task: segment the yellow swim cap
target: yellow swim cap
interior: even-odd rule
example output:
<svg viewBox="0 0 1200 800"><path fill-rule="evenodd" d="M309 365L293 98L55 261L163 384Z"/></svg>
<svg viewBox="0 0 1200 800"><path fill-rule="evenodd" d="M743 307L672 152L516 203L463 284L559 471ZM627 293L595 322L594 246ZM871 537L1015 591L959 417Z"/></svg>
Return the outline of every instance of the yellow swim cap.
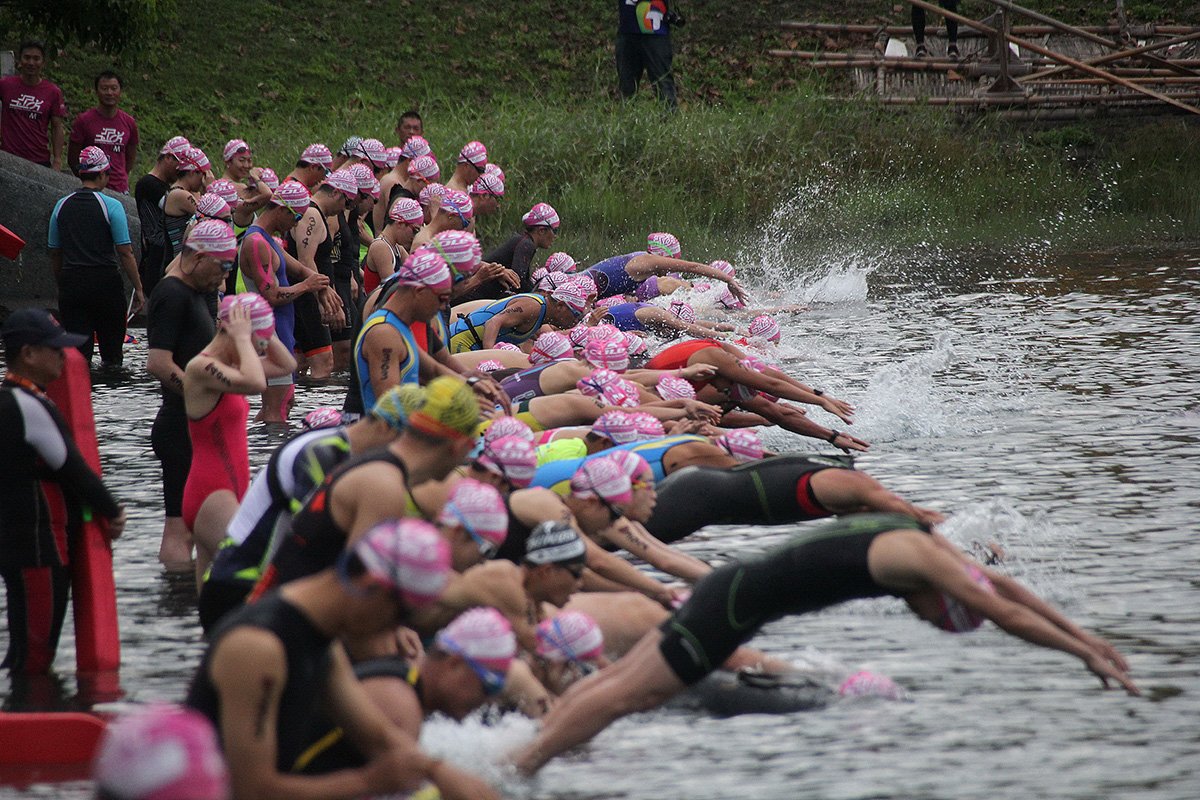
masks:
<svg viewBox="0 0 1200 800"><path fill-rule="evenodd" d="M381 396L371 410L370 415L382 420L397 432L401 431L406 427L409 417L425 403L426 393L424 388L416 384L406 383L389 389Z"/></svg>
<svg viewBox="0 0 1200 800"><path fill-rule="evenodd" d="M428 434L450 438L474 438L475 430L479 422L479 408L474 393L464 381L448 376L439 376L425 386L425 403L410 415L410 426Z"/></svg>

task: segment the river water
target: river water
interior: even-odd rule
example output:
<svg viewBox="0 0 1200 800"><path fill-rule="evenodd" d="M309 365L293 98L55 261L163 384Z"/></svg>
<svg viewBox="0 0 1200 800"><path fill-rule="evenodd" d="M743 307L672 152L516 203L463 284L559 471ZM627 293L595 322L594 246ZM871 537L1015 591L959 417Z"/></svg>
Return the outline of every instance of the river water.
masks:
<svg viewBox="0 0 1200 800"><path fill-rule="evenodd" d="M893 600L861 602L771 624L754 643L774 654L837 671L865 667L892 676L910 695L905 702L861 698L809 713L720 719L674 707L628 718L529 781L484 767L514 797L584 800L616 798L946 798L1131 798L1192 800L1200 796L1200 553L1195 541L1200 493L1200 248L1008 257L936 255L926 261L850 258L795 269L765 268L752 281L761 296L783 285L782 300L809 302L809 311L788 320L780 354L796 375L857 405L856 433L874 445L857 463L897 492L953 515L943 530L961 545L992 541L1006 551L1005 569L1126 652L1145 697L1107 691L1074 658L1019 642L989 625L971 636L952 636L919 622ZM147 436L158 403L154 386L136 370L132 376L97 383L95 402L107 480L131 506L131 524L115 550L127 700L179 699L202 650L188 583L163 575L155 559L160 522L157 470ZM426 745L476 769L532 734L531 723L510 719L488 728L476 722L427 724ZM789 533L789 529L708 529L682 546L698 556L720 560L760 549ZM774 432L769 443L782 450L824 450L821 444ZM277 436L256 428L250 436L255 464L262 464ZM32 787L35 797L87 796L82 785ZM339 396L333 389L314 388L301 397L305 409ZM74 662L69 628L59 653L58 668L69 676ZM128 362L140 368L145 346L134 346Z"/></svg>

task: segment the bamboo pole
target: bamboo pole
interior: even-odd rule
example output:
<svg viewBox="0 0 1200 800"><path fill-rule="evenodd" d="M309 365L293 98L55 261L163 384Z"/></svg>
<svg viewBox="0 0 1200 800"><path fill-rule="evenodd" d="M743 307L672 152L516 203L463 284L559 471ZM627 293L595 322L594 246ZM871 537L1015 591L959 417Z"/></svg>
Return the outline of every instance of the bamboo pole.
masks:
<svg viewBox="0 0 1200 800"><path fill-rule="evenodd" d="M798 21L784 21L779 24L784 29L829 33L873 34L882 31L890 35L902 36L911 34L911 26L895 25L884 26L865 24L822 23ZM1149 24L1129 27L1130 35L1136 38L1146 38L1158 35L1183 35L1197 30L1195 26ZM1037 36L1054 34L1055 29L1047 25L1023 25L1013 26L1012 31L1015 35ZM1098 34L1106 33L1120 34L1120 27L1112 25L1104 26L1078 26L1081 30ZM973 30L960 32L960 38L984 36L985 35ZM942 31L928 31L927 35L942 36Z"/></svg>
<svg viewBox="0 0 1200 800"><path fill-rule="evenodd" d="M925 97L892 95L880 97L879 102L885 105L921 105L977 107L1000 106L1063 106L1096 104L1118 106L1146 105L1153 101L1140 95L1129 95L1115 96L1110 93L1090 93L1086 94L1053 95L965 96L948 97L944 96L933 96ZM1200 99L1200 91L1175 92L1171 96L1183 99Z"/></svg>
<svg viewBox="0 0 1200 800"><path fill-rule="evenodd" d="M1094 59L1088 59L1085 63L1095 66L1123 59L1149 51L1173 46L1200 38L1200 30L1190 34L1173 38L1156 43L1108 54ZM1031 80L1043 77L1060 74L1070 71L1070 67L1061 66L1024 76L1023 80ZM1170 71L1175 74L1180 74L1180 70L1173 67L1181 63L1177 61L1167 61L1171 66ZM1196 71L1184 68L1183 73L1193 77L1200 76Z"/></svg>
<svg viewBox="0 0 1200 800"><path fill-rule="evenodd" d="M1200 76L1185 76L1172 75L1168 76L1132 77L1128 80L1139 83L1155 83L1179 85L1194 84L1200 85ZM1078 78L1074 79L1060 79L1051 81L1035 82L1028 85L1042 88L1063 85L1108 85L1107 81L1097 78Z"/></svg>
<svg viewBox="0 0 1200 800"><path fill-rule="evenodd" d="M1030 51L1073 67L1081 71L1126 87L1159 100L1189 113L1200 115L1200 108L1184 103L1162 94L1063 55L1056 53L1027 40L1012 35L999 32L987 25L922 0L907 0L912 4L951 19L985 33L996 36Z"/></svg>

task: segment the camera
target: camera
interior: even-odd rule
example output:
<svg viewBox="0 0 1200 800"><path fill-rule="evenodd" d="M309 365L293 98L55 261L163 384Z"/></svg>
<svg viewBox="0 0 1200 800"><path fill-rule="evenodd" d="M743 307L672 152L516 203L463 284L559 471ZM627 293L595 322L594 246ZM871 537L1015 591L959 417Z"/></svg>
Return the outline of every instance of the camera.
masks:
<svg viewBox="0 0 1200 800"><path fill-rule="evenodd" d="M686 25L686 18L681 14L675 11L669 10L666 16L666 20L669 26L674 27L682 27Z"/></svg>

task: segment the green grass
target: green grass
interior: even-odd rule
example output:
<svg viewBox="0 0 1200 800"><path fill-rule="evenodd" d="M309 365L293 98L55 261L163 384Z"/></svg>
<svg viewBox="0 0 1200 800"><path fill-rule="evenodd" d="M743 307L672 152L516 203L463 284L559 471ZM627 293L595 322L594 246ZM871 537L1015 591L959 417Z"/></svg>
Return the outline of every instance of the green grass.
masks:
<svg viewBox="0 0 1200 800"><path fill-rule="evenodd" d="M285 172L302 147L314 140L336 147L350 133L390 140L398 112L416 106L426 119L427 135L445 165L465 140L480 138L507 172L510 190L500 219L486 220L482 232L493 241L518 225L520 213L536 200L552 201L566 221L560 245L580 259L636 248L647 230L668 229L679 234L688 253L713 257L756 244L777 208L794 206L792 247L838 240L1000 247L1053 234L1056 241L1102 243L1140 237L1200 238L1200 170L1196 123L1169 118L1120 124L1087 122L1040 130L934 109L897 109L862 100L827 100L844 87L764 54L770 46L858 46L781 32L779 19L905 23L908 10L878 17L888 7L863 0L798 4L779 0L740 4L693 0L680 5L690 23L675 33L677 78L683 111L669 117L648 97L627 105L616 102L612 47L615 18L612 2L579 3L368 0L351 8L248 0L213 0L202 15L185 6L156 40L115 60L87 48L72 48L52 59L51 77L62 84L75 111L91 103L91 75L114 64L126 76L126 107L138 118L146 148L182 131L217 161L222 144L234 135L250 140L259 161ZM1030 5L1079 23L1106 22L1110 5L1042 2ZM1165 21L1200 22L1200 5L1178 1L1159 3ZM1146 4L1129 3L1132 21L1145 21ZM983 15L982 3L964 3L964 14Z"/></svg>

